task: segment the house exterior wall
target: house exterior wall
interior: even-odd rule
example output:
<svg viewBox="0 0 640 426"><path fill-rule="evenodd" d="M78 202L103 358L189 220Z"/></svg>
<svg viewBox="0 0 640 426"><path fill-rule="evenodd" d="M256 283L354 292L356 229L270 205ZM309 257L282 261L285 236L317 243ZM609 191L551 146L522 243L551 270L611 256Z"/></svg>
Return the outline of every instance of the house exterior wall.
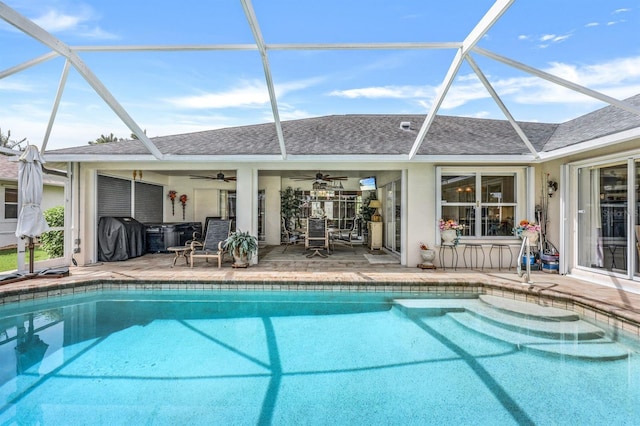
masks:
<svg viewBox="0 0 640 426"><path fill-rule="evenodd" d="M280 190L288 186L310 190L311 181L299 181L278 176L276 171L284 171L282 162L248 164L177 164L138 163L135 168L143 170L142 182L164 185L164 193L173 190L188 197L184 221L203 221L204 218L195 217L196 189L201 188L235 189L237 194L237 228L257 234L257 194L259 189L265 190L266 198L265 236L267 244L280 244ZM328 165L313 163L286 164L289 172L297 171L303 174L313 174L319 169L356 170L375 174L380 188L389 182L405 177L402 184L405 195L402 204L402 241L400 249L403 264L411 268L421 262L419 245L422 241L432 247L439 247L437 199L436 164L393 162L359 163L353 162ZM95 263L97 258L96 177L100 173L132 180L132 165L128 163L106 163L83 163L79 169L80 178L76 181L73 189L74 199L79 202L81 207L73 206L79 213L74 219L72 241L79 237L81 243L80 252L73 255L79 264ZM216 170L220 168L236 170L237 182L227 182L191 179L187 176L169 176L170 170ZM164 222L182 222L182 206L176 199L175 216L171 211L171 204L167 195L164 202ZM538 187L542 176L548 169L553 175L561 162L536 167ZM342 181L345 190L359 190L357 179ZM557 228L553 228L552 238L557 241ZM378 197L384 200L384 195L379 188ZM522 165L515 165L513 169L522 169ZM264 170L264 176L259 175Z"/></svg>
<svg viewBox="0 0 640 426"><path fill-rule="evenodd" d="M4 187L10 187L17 188L17 182L4 181L0 183L0 248L8 246L15 246L18 240L15 234L17 223L17 219L5 219L4 208ZM42 211L58 206L64 206L64 185L61 183L56 185L48 184L43 185L43 199L41 205Z"/></svg>

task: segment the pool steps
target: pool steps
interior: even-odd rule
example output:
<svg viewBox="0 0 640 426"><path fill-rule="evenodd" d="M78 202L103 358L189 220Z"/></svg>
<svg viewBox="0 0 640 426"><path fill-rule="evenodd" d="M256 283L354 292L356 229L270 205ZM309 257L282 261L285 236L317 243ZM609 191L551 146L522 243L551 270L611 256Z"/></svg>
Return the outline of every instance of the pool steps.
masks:
<svg viewBox="0 0 640 426"><path fill-rule="evenodd" d="M608 338L602 329L590 323L580 319L578 315L571 311L510 299L487 295L480 295L478 299L444 300L410 299L399 299L395 301L398 308L409 316L420 316L447 315L466 328L482 334L514 345L523 350L555 356L597 361L608 361L628 358L629 350Z"/></svg>

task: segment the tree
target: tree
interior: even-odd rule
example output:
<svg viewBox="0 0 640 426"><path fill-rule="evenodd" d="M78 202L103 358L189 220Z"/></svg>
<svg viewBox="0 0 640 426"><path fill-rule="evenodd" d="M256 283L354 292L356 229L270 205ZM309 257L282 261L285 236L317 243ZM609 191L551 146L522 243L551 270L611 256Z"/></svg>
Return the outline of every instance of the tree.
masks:
<svg viewBox="0 0 640 426"><path fill-rule="evenodd" d="M12 131L8 130L6 135L2 134L2 130L0 127L0 146L12 149L24 150L23 143L27 142L27 138L23 138L22 140L18 141L11 139L11 132Z"/></svg>
<svg viewBox="0 0 640 426"><path fill-rule="evenodd" d="M94 141L89 141L88 144L90 145L94 145L108 143L120 141L125 140L121 138L117 138L113 133L111 133L108 135L101 134L99 138L98 138Z"/></svg>

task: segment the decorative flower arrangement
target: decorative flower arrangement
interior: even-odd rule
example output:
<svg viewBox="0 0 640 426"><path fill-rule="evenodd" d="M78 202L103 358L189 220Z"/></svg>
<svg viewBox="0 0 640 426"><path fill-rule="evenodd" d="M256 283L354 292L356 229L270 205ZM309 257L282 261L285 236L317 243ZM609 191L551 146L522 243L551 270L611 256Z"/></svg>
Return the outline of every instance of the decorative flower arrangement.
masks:
<svg viewBox="0 0 640 426"><path fill-rule="evenodd" d="M177 195L177 192L174 190L170 190L168 194L169 199L170 198L172 205L172 215L175 215L175 199Z"/></svg>
<svg viewBox="0 0 640 426"><path fill-rule="evenodd" d="M458 224L455 220L451 219L450 219L446 221L442 219L439 219L439 227L440 231L448 230L450 229L458 231L462 230L465 226L463 225Z"/></svg>
<svg viewBox="0 0 640 426"><path fill-rule="evenodd" d="M179 199L182 204L183 212L183 220L185 220L185 209L188 198L186 194L182 194Z"/></svg>
<svg viewBox="0 0 640 426"><path fill-rule="evenodd" d="M515 234L519 237L521 237L523 231L530 231L539 232L541 229L540 225L536 224L535 222L531 222L526 219L522 219L519 223L514 229Z"/></svg>
<svg viewBox="0 0 640 426"><path fill-rule="evenodd" d="M428 245L427 245L424 243L420 242L420 250L427 250L429 249Z"/></svg>

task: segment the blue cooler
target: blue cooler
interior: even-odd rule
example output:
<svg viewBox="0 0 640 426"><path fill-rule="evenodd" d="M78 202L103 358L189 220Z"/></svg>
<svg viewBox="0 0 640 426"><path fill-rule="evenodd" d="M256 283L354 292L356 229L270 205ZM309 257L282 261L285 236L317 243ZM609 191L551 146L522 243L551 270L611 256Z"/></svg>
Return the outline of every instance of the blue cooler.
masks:
<svg viewBox="0 0 640 426"><path fill-rule="evenodd" d="M524 255L522 256L521 263L522 265L526 265L527 263L530 265L534 265L536 262L536 256L533 254L532 254L527 257L528 256Z"/></svg>
<svg viewBox="0 0 640 426"><path fill-rule="evenodd" d="M555 261L551 261L549 262L543 262L542 265L542 270L545 272L558 273L559 271L559 262Z"/></svg>

